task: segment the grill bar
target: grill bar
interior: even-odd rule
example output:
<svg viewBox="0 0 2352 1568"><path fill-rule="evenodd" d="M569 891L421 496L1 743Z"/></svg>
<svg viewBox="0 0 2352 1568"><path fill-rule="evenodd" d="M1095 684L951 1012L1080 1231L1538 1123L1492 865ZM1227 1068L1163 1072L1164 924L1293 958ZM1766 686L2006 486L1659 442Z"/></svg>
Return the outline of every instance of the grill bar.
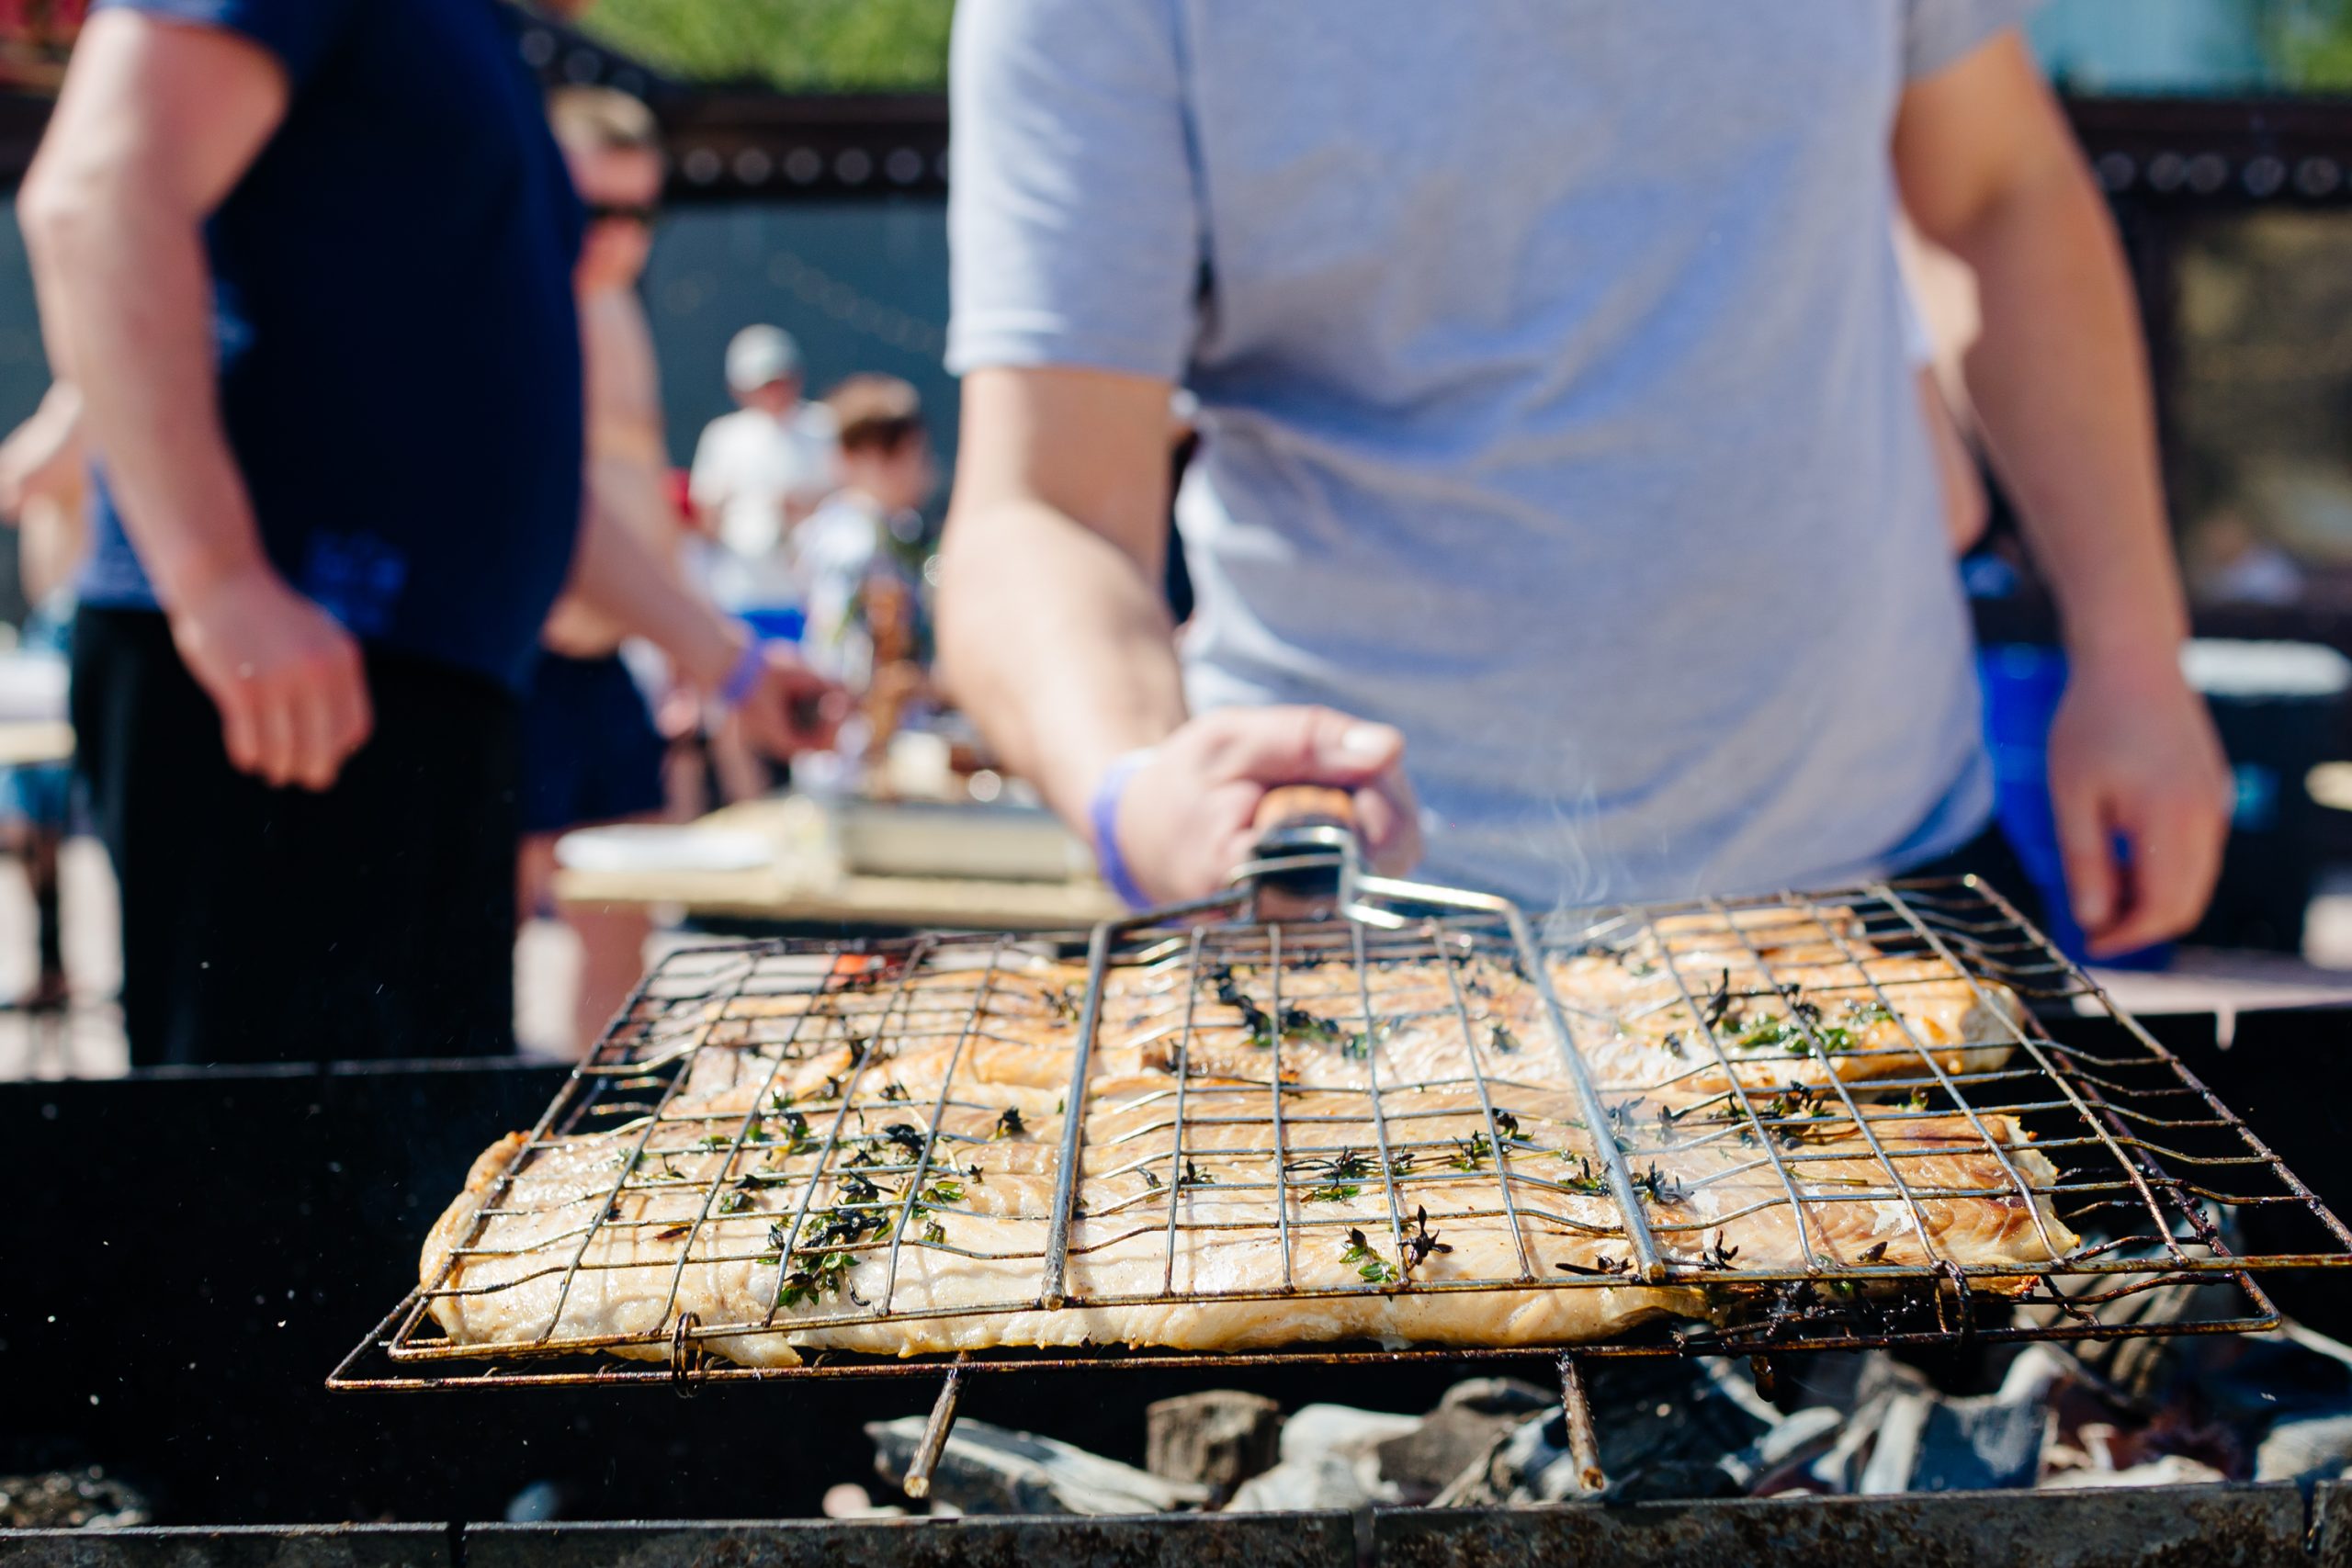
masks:
<svg viewBox="0 0 2352 1568"><path fill-rule="evenodd" d="M2249 1269L2352 1265L2352 1235L2236 1117L1991 891L1975 883L1866 885L1805 898L1712 899L1553 918L1541 939L1510 906L1369 876L1342 885L1348 919L1258 924L1247 894L1096 930L1085 946L1083 1002L1061 941L933 937L876 944L751 943L673 953L639 988L618 1025L533 1129L446 1262L337 1369L338 1388L879 1373L882 1364L836 1350L798 1367L705 1366L706 1354L761 1335L1090 1309L1695 1285L1727 1310L1719 1325L1574 1347L1577 1356L1710 1353L2178 1333L2182 1325L2083 1320L2158 1284L2204 1281L2236 1293L2199 1332L2276 1322ZM1520 1355L1522 1350L970 1351L957 1366L1247 1365L1264 1359ZM1954 1202L2016 1215L2044 1253L1957 1263L1928 1210ZM2315 1221L2311 1244L2256 1259L2233 1254L2227 1215L2253 1205L2299 1208ZM534 1336L496 1345L455 1342L438 1327L529 1289L554 1303ZM657 1331L611 1331L564 1314L628 1284L658 1254ZM1020 1117L1019 1065L1069 1057L1057 1134L1034 1142ZM684 1288L739 1267L775 1269L773 1293L742 1316ZM2070 1043L2007 997L2119 1020L2120 1045ZM1548 1274L1534 1243L1623 1241L1628 1258ZM1259 1235L1280 1260L1261 1276L1202 1269L1210 1248ZM1793 1230L1794 1252L1734 1260L1724 1235L1767 1221ZM910 1302L905 1280L950 1278L960 1256L997 1285ZM678 1366L548 1371L560 1359L622 1348ZM1858 1213L1908 1237L1902 1258L1848 1243ZM1929 1034L1937 996L1966 1001L1971 1035ZM1523 1056L1504 1019L1552 1032L1557 1062ZM1472 1266L1424 1267L1465 1232L1493 1240ZM537 1181L532 1168L594 1172L606 1156L623 1168L592 1184ZM1331 1278L1342 1245L1363 1282ZM1148 1245L1148 1280L1119 1261Z"/></svg>

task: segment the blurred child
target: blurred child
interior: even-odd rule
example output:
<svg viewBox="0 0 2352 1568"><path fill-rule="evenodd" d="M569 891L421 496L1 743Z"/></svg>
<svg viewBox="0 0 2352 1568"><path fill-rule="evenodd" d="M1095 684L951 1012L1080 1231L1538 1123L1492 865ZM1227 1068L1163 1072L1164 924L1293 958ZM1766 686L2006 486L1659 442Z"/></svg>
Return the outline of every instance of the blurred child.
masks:
<svg viewBox="0 0 2352 1568"><path fill-rule="evenodd" d="M875 668L873 629L864 607L869 581L885 576L910 588L891 547L893 540L910 543L922 536L920 508L938 481L918 395L910 385L889 376L862 375L847 378L827 399L839 432L841 487L792 534L794 570L806 596L808 621L804 645L810 662L858 691L869 685Z"/></svg>
<svg viewBox="0 0 2352 1568"><path fill-rule="evenodd" d="M795 531L792 543L796 576L806 595L808 622L803 649L811 665L831 673L861 696L861 717L845 728L842 748L872 767L879 763L905 713L928 689L918 657L915 581L894 546L912 546L923 534L919 508L935 489L937 476L915 389L894 378L865 374L845 379L826 400L839 431L841 487Z"/></svg>

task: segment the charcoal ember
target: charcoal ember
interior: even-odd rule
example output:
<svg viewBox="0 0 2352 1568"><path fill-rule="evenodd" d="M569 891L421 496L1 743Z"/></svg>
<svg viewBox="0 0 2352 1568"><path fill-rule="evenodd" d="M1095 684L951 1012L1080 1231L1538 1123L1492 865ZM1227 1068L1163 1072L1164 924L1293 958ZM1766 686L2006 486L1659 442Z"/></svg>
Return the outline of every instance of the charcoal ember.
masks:
<svg viewBox="0 0 2352 1568"><path fill-rule="evenodd" d="M0 1529L102 1529L145 1525L153 1516L149 1501L136 1490L94 1466L82 1470L0 1477Z"/></svg>
<svg viewBox="0 0 2352 1568"><path fill-rule="evenodd" d="M2254 1478L2258 1481L2306 1481L2339 1478L2352 1469L2352 1408L2332 1414L2304 1415L2273 1424L2256 1450Z"/></svg>
<svg viewBox="0 0 2352 1568"><path fill-rule="evenodd" d="M1280 1463L1240 1484L1226 1509L1230 1512L1329 1509L1351 1511L1401 1500L1399 1489L1380 1473L1379 1446L1418 1429L1423 1417L1318 1404L1302 1407L1284 1423L1279 1444Z"/></svg>
<svg viewBox="0 0 2352 1568"><path fill-rule="evenodd" d="M1165 1480L1137 1468L1097 1456L1072 1445L972 1420L955 1424L931 1479L931 1497L965 1513L1007 1515L1135 1515L1199 1507L1210 1498L1207 1486ZM921 1416L866 1425L865 1433L875 1446L876 1473L895 1487L902 1483L928 1423Z"/></svg>
<svg viewBox="0 0 2352 1568"><path fill-rule="evenodd" d="M1283 1420L1278 1402L1242 1391L1216 1390L1160 1400L1147 1406L1147 1470L1166 1479L1205 1484L1217 1502L1228 1497L1239 1484L1275 1464Z"/></svg>
<svg viewBox="0 0 2352 1568"><path fill-rule="evenodd" d="M1709 1498L1746 1495L1756 1470L1756 1447L1781 1419L1737 1366L1705 1359L1693 1360L1605 1361L1589 1367L1586 1379L1611 1498L1625 1501ZM1488 1456L1454 1479L1435 1499L1440 1506L1477 1506L1564 1501L1583 1495L1579 1470L1569 1455L1566 1417L1555 1400L1544 1413L1527 1416Z"/></svg>
<svg viewBox="0 0 2352 1568"><path fill-rule="evenodd" d="M2222 1472L2183 1454L2166 1454L2144 1463L2121 1470L2072 1470L2045 1477L2040 1484L2046 1490L2071 1490L2089 1488L2168 1486L2220 1483L2228 1479Z"/></svg>
<svg viewBox="0 0 2352 1568"><path fill-rule="evenodd" d="M1414 1505L1429 1504L1466 1471L1485 1461L1534 1413L1547 1411L1556 1403L1556 1395L1532 1384L1506 1377L1468 1380L1449 1390L1438 1407L1411 1430L1376 1445L1381 1477L1395 1485L1402 1501Z"/></svg>
<svg viewBox="0 0 2352 1568"><path fill-rule="evenodd" d="M2062 1354L2047 1347L2032 1346L2011 1361L1996 1393L1957 1398L1942 1395L1920 1380L1887 1388L1849 1423L1849 1428L1872 1427L1870 1451L1849 1489L1868 1495L1906 1492L2028 1488L2037 1483L2054 1421L2050 1404L2055 1392L2073 1379L2072 1366Z"/></svg>

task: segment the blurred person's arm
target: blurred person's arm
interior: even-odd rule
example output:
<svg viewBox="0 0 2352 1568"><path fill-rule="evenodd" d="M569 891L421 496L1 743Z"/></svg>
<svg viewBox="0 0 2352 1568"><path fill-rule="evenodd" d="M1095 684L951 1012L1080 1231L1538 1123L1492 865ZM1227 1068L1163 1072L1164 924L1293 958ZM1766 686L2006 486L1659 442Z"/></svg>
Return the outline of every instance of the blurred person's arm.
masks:
<svg viewBox="0 0 2352 1568"><path fill-rule="evenodd" d="M796 656L774 645L756 645L747 629L693 592L632 529L605 513L592 499L586 506L566 593L620 626L628 635L642 637L667 655L678 675L706 695L726 700L753 742L779 757L830 745L849 704L836 684L802 665Z"/></svg>
<svg viewBox="0 0 2352 1568"><path fill-rule="evenodd" d="M719 422L713 420L699 434L688 472L688 501L697 530L709 538L720 539L722 516L729 492L723 468L725 444Z"/></svg>
<svg viewBox="0 0 2352 1568"><path fill-rule="evenodd" d="M2108 211L2063 115L2014 30L1908 88L1894 130L1894 157L1906 209L1922 231L1972 265L1980 285L1984 332L1967 360L1968 381L1988 446L2057 601L2071 663L2070 682L2051 737L2051 782L2071 899L2096 953L2121 952L2181 933L2199 917L2216 880L2227 825L2230 777L2209 714L2182 677L2178 656L2189 626L2165 514L2148 370L2127 272ZM2119 836L2131 847L2128 867L2114 853Z"/></svg>
<svg viewBox="0 0 2352 1568"><path fill-rule="evenodd" d="M1956 558L1966 555L1983 536L1989 520L1989 502L1973 453L1947 400L1934 368L1921 368L1915 377L1922 413L1936 465L1948 538Z"/></svg>
<svg viewBox="0 0 2352 1568"><path fill-rule="evenodd" d="M80 488L85 453L81 437L82 400L79 391L71 382L57 380L48 389L37 411L0 442L0 518L17 522L28 502L40 496L58 494Z"/></svg>
<svg viewBox="0 0 2352 1568"><path fill-rule="evenodd" d="M345 630L278 576L265 554L248 494L227 442L217 403L210 282L201 228L273 133L287 109L290 86L285 66L262 46L230 32L112 8L95 15L82 31L61 96L18 200L51 366L83 391L87 437L103 457L119 513L191 672L220 709L231 762L274 784L326 788L372 724L358 647Z"/></svg>
<svg viewBox="0 0 2352 1568"><path fill-rule="evenodd" d="M1378 863L1399 870L1419 857L1418 833L1399 766L1403 741L1395 730L1313 707L1234 710L1188 717L1168 610L1160 592L1166 545L1168 383L1148 378L1077 369L977 369L966 376L957 477L942 548L936 637L943 682L1015 773L1032 782L1062 818L1091 840L1094 794L1115 761L1149 748L1118 803L1114 831L1135 886L1155 900L1212 892L1248 854L1254 816L1268 787L1289 783L1322 783L1356 791L1362 825Z"/></svg>
<svg viewBox="0 0 2352 1568"><path fill-rule="evenodd" d="M580 304L586 402L586 491L596 511L630 529L677 583L685 584L677 513L673 502L653 345L641 305L632 290L608 289L583 296ZM610 624L570 595L554 606L543 635L544 645L558 652L590 658L611 651Z"/></svg>

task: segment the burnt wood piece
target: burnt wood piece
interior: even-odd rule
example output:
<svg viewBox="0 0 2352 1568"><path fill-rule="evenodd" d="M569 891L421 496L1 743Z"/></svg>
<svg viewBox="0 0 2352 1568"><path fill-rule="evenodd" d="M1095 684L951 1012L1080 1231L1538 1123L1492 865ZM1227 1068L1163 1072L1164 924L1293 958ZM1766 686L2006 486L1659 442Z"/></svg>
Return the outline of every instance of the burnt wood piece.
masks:
<svg viewBox="0 0 2352 1568"><path fill-rule="evenodd" d="M1214 1390L1156 1401L1147 1407L1147 1470L1167 1480L1206 1484L1220 1504L1243 1482L1270 1469L1276 1462L1283 1416L1278 1402L1260 1394L1234 1390Z"/></svg>

